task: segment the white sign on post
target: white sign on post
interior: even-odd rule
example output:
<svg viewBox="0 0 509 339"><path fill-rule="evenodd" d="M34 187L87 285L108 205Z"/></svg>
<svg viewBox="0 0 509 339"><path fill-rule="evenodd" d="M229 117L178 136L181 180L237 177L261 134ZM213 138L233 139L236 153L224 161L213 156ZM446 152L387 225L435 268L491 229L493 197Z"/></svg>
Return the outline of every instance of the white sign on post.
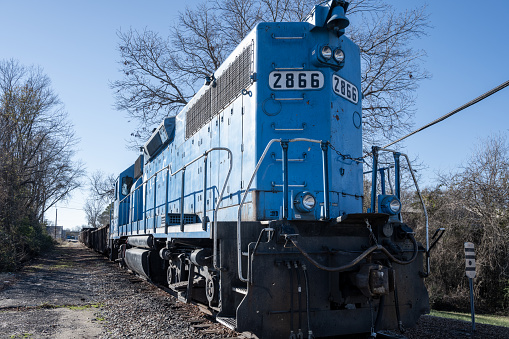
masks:
<svg viewBox="0 0 509 339"><path fill-rule="evenodd" d="M476 274L475 269L475 255L474 244L470 242L465 242L464 247L465 251L466 267L466 275L467 277L472 279L474 278Z"/></svg>

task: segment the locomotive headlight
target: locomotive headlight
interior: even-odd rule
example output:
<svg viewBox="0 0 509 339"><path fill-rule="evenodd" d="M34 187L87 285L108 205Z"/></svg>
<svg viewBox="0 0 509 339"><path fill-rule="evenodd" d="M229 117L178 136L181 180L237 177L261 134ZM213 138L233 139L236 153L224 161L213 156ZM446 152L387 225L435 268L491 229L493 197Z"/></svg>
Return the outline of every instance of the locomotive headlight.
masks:
<svg viewBox="0 0 509 339"><path fill-rule="evenodd" d="M328 46L323 46L321 50L321 54L324 59L329 60L332 56L332 49Z"/></svg>
<svg viewBox="0 0 509 339"><path fill-rule="evenodd" d="M395 199L392 199L389 204L389 208L392 212L396 214L397 213L401 210L401 202L399 200Z"/></svg>
<svg viewBox="0 0 509 339"><path fill-rule="evenodd" d="M305 194L302 199L302 203L303 207L307 209L307 210L311 210L315 207L316 201L314 197L310 194Z"/></svg>
<svg viewBox="0 0 509 339"><path fill-rule="evenodd" d="M307 192L301 192L296 195L296 196L294 200L294 207L298 209L301 212L306 213L310 212L315 208L316 204L316 200L314 196L311 193Z"/></svg>
<svg viewBox="0 0 509 339"><path fill-rule="evenodd" d="M380 210L382 213L386 213L392 215L398 214L401 210L401 203L397 198L396 196L392 195L383 195L379 197L380 205Z"/></svg>
<svg viewBox="0 0 509 339"><path fill-rule="evenodd" d="M339 63L340 63L344 62L345 56L344 52L340 49L339 48L334 50L334 54L333 56L335 60Z"/></svg>

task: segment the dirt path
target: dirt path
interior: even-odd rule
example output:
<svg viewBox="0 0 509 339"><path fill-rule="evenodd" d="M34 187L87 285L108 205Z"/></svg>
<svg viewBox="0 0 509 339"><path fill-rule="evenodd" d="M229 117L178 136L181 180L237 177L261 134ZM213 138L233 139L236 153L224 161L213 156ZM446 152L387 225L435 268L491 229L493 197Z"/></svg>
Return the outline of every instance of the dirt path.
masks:
<svg viewBox="0 0 509 339"><path fill-rule="evenodd" d="M206 339L224 337L236 337L235 333L214 322L211 316L202 312L195 306L179 302L176 298L112 263L105 257L77 243L64 243L51 252L34 261L15 274L0 274L0 338L55 338L59 339L80 338L176 338Z"/></svg>
<svg viewBox="0 0 509 339"><path fill-rule="evenodd" d="M106 274L105 265L101 265L96 254L84 249L81 244L73 243L64 243L43 258L36 259L17 274L0 274L0 338L98 338L103 332L103 327L100 323L102 319L98 311L99 303L97 282L92 275L97 273Z"/></svg>

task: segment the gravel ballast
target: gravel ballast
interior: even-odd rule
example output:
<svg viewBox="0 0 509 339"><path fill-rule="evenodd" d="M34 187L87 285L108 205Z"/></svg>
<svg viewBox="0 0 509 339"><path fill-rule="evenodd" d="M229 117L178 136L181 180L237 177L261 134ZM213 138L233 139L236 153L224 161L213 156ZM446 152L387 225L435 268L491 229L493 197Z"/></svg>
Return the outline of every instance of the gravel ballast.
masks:
<svg viewBox="0 0 509 339"><path fill-rule="evenodd" d="M200 311L198 307L180 302L174 297L114 264L102 256L78 243L64 243L43 257L33 261L17 274L0 274L0 338L168 338L213 338L236 337L236 333L213 321L209 315Z"/></svg>
<svg viewBox="0 0 509 339"><path fill-rule="evenodd" d="M78 243L64 243L51 252L27 265L24 269L17 273L0 274L0 338L182 338L233 338L242 336L213 321L213 316L203 311L197 306L180 302L173 296L119 267L102 256ZM476 333L471 335L471 323L428 316L423 316L419 321L418 326L405 332L404 336L409 339L432 338L509 338L509 328L476 324Z"/></svg>

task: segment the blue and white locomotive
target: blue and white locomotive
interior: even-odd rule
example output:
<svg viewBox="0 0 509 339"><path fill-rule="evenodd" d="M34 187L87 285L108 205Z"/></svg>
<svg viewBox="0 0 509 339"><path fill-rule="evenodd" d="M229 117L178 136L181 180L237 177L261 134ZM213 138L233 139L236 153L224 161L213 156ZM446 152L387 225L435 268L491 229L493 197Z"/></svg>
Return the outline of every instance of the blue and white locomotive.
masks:
<svg viewBox="0 0 509 339"><path fill-rule="evenodd" d="M163 121L144 145L144 152L135 163L120 174L116 185L114 211L110 225L109 245L112 257L149 280L166 284L183 298L205 304L216 312L218 321L238 331L249 331L261 338L307 338L357 333L365 333L413 325L430 307L423 280L429 271L429 264L424 258L430 250L416 242L413 231L401 221L399 194L399 171L396 171L396 193L378 196L374 188L370 213L363 213L363 181L360 49L343 34L349 22L344 14L348 3L336 0L315 7L304 22L258 24L217 70L180 113ZM373 183L377 182L377 154L384 150L374 149Z"/></svg>

